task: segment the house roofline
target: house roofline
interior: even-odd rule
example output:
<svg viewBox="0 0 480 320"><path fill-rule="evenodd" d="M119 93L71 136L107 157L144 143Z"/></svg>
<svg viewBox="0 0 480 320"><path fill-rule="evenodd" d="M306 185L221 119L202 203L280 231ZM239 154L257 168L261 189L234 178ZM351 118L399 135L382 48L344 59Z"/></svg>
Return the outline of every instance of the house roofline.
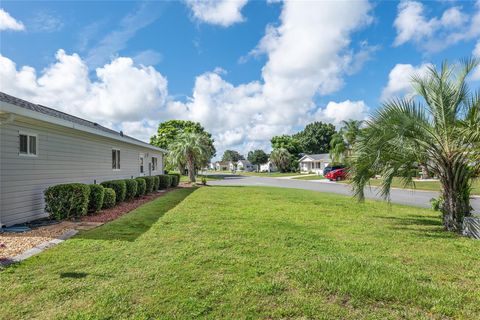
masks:
<svg viewBox="0 0 480 320"><path fill-rule="evenodd" d="M4 112L26 117L45 122L54 124L73 129L108 138L130 144L139 146L160 152L164 154L168 152L167 150L153 146L149 144L135 139L130 137L122 137L115 134L91 128L62 119L17 106L14 104L0 100L0 112Z"/></svg>

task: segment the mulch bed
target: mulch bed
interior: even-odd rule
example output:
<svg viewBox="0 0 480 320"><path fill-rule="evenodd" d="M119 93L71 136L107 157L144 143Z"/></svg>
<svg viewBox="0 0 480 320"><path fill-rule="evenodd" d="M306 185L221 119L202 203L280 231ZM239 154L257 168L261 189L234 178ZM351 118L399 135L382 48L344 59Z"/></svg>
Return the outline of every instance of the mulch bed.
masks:
<svg viewBox="0 0 480 320"><path fill-rule="evenodd" d="M188 187L188 185L180 185L176 188L172 188L164 191L161 191L144 196L139 199L135 199L129 202L124 202L119 204L114 207L109 209L105 209L100 211L94 215L82 217L81 221L90 222L99 222L103 223L108 222L114 220L123 215L135 209L144 204L162 196L173 190L180 188Z"/></svg>

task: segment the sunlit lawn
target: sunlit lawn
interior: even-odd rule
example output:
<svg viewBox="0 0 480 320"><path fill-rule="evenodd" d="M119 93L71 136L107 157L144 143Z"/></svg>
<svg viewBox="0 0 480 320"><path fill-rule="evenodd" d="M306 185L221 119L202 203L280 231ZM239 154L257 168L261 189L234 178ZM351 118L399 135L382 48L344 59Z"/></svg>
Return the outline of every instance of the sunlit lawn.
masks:
<svg viewBox="0 0 480 320"><path fill-rule="evenodd" d="M306 176L296 177L292 179L299 180L321 180L326 179L322 176L324 175L304 175Z"/></svg>
<svg viewBox="0 0 480 320"><path fill-rule="evenodd" d="M480 242L457 236L443 231L438 214L429 210L370 201L360 204L348 197L301 190L257 187L202 187L174 191L113 222L75 237L58 246L15 266L0 272L0 318L5 319L174 319L208 318L213 319L431 319L455 318L478 319L480 312Z"/></svg>

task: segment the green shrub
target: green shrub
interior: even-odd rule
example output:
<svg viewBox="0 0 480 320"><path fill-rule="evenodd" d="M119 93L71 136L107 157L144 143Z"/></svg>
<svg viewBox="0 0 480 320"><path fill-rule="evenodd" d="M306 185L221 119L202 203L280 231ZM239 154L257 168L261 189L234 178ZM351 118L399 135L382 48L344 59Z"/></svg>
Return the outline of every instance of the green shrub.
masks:
<svg viewBox="0 0 480 320"><path fill-rule="evenodd" d="M154 181L153 190L156 191L159 189L159 177L157 176L152 177L154 178Z"/></svg>
<svg viewBox="0 0 480 320"><path fill-rule="evenodd" d="M152 192L153 190L154 182L154 178L151 176L146 176L142 178L145 179L146 185L146 190L145 194L148 194Z"/></svg>
<svg viewBox="0 0 480 320"><path fill-rule="evenodd" d="M89 200L88 211L92 213L99 212L102 208L104 200L104 187L101 185L95 184L91 184L90 186L89 184L90 191Z"/></svg>
<svg viewBox="0 0 480 320"><path fill-rule="evenodd" d="M168 174L171 178L172 181L171 184L172 187L177 187L179 185L180 179L180 174L176 173L170 173L172 174Z"/></svg>
<svg viewBox="0 0 480 320"><path fill-rule="evenodd" d="M139 177L135 179L137 183L137 192L136 197L139 197L145 195L146 191L146 180L143 178Z"/></svg>
<svg viewBox="0 0 480 320"><path fill-rule="evenodd" d="M61 184L47 188L44 193L46 206L45 209L50 215L52 217L58 220L65 219L78 218L87 214L88 210L90 189L88 185L79 183L73 183L69 184Z"/></svg>
<svg viewBox="0 0 480 320"><path fill-rule="evenodd" d="M116 195L116 202L117 204L124 201L125 200L126 192L126 185L125 180L113 180L109 181L105 181L100 184L106 188L110 188L114 190Z"/></svg>
<svg viewBox="0 0 480 320"><path fill-rule="evenodd" d="M158 176L159 180L159 189L165 189L169 187L171 182L171 180L169 176L164 174Z"/></svg>
<svg viewBox="0 0 480 320"><path fill-rule="evenodd" d="M103 209L106 209L114 207L116 203L116 194L114 189L110 188L105 188L104 190L104 194Z"/></svg>
<svg viewBox="0 0 480 320"><path fill-rule="evenodd" d="M136 180L132 179L125 179L126 188L126 192L125 199L127 201L133 200L137 193L137 191L138 185Z"/></svg>

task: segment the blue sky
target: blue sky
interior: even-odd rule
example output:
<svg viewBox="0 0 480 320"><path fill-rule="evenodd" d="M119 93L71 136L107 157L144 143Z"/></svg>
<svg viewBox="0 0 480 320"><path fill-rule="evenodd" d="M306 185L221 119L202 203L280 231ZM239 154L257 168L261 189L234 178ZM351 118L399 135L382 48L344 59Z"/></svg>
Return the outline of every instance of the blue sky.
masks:
<svg viewBox="0 0 480 320"><path fill-rule="evenodd" d="M457 1L404 2L331 1L294 3L278 1L267 2L242 0L193 2L188 0L180 2L86 1L54 1L50 2L2 1L0 19L0 81L2 91L88 118L146 140L153 133L158 122L176 118L198 121L214 134L219 152L229 147L244 152L257 147L268 149L271 135L296 132L307 123L317 120L338 124L348 118L363 119L386 98L409 94L408 78L411 73L423 73L430 63L437 64L445 59L453 61L472 55L480 55L480 2ZM478 70L471 84L478 87L480 74Z"/></svg>

